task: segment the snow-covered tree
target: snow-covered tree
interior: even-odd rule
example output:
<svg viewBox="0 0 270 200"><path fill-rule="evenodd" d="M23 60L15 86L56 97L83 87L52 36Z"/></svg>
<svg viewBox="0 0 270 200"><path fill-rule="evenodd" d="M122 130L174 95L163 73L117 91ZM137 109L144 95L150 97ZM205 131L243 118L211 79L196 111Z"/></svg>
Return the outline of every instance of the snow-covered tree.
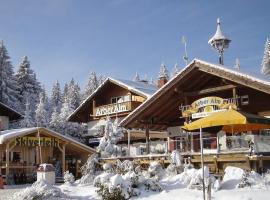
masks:
<svg viewBox="0 0 270 200"><path fill-rule="evenodd" d="M124 130L120 127L118 125L118 117L113 124L110 118L111 117L107 117L107 121L106 122L104 136L101 138L100 143L97 149L99 153L100 152L103 153L106 155L111 156L118 156L121 150L120 149L118 145L117 147L117 142L125 135L123 134Z"/></svg>
<svg viewBox="0 0 270 200"><path fill-rule="evenodd" d="M36 75L30 66L30 63L27 57L25 56L20 64L18 70L16 74L16 78L18 85L18 91L22 98L21 99L21 104L24 105L26 104L26 99L28 99L29 103L29 107L30 113L34 118L34 112L36 109L36 105L39 101L39 95L41 91L41 87L40 84L36 78ZM24 109L21 110L24 112Z"/></svg>
<svg viewBox="0 0 270 200"><path fill-rule="evenodd" d="M70 114L75 110L73 108L72 110L71 102L66 99L62 106L62 107L59 115L58 122L55 116L57 116L57 114L56 113L54 117L56 122L56 127L59 123L59 132L65 135L71 136L72 137L82 142L83 142L83 140L82 136L84 133L84 127L78 123L72 122L68 122L67 119ZM51 123L52 125L52 122Z"/></svg>
<svg viewBox="0 0 270 200"><path fill-rule="evenodd" d="M160 67L159 78L167 78L165 79L169 80L169 73L167 69L167 68L163 62Z"/></svg>
<svg viewBox="0 0 270 200"><path fill-rule="evenodd" d="M264 54L261 66L261 73L266 75L270 75L270 43L268 37L265 44Z"/></svg>
<svg viewBox="0 0 270 200"><path fill-rule="evenodd" d="M53 84L51 96L50 101L52 103L50 103L52 110L56 109L59 113L62 105L62 96L61 91L60 84L57 80L57 82Z"/></svg>
<svg viewBox="0 0 270 200"><path fill-rule="evenodd" d="M15 79L13 68L6 48L2 40L0 43L0 102L2 102L17 110L18 110L18 100L19 98L18 87L17 83Z"/></svg>
<svg viewBox="0 0 270 200"><path fill-rule="evenodd" d="M52 113L49 124L50 129L51 129L57 132L61 132L61 123L59 119L59 116L60 112L55 108L53 112Z"/></svg>
<svg viewBox="0 0 270 200"><path fill-rule="evenodd" d="M69 101L71 108L71 109L75 109L79 106L81 101L80 88L78 84L76 83L75 83L74 79L72 79L69 84L68 87L67 97L67 101Z"/></svg>
<svg viewBox="0 0 270 200"><path fill-rule="evenodd" d="M95 72L91 72L89 76L88 81L84 90L83 97L83 99L85 99L93 93L97 88L100 84L99 78L97 76Z"/></svg>
<svg viewBox="0 0 270 200"><path fill-rule="evenodd" d="M34 122L32 117L30 113L29 102L27 98L25 106L25 110L23 120L20 121L20 127L24 128L25 127L34 127Z"/></svg>
<svg viewBox="0 0 270 200"><path fill-rule="evenodd" d="M173 68L172 71L171 77L173 77L177 75L179 71L179 68L178 63L176 63Z"/></svg>
<svg viewBox="0 0 270 200"><path fill-rule="evenodd" d="M136 82L140 81L140 78L138 73L136 72L135 76L133 77L133 81L137 81Z"/></svg>
<svg viewBox="0 0 270 200"><path fill-rule="evenodd" d="M45 97L41 92L39 104L38 103L37 108L35 112L36 113L35 117L36 125L39 127L47 127L48 125L48 121L47 110L45 108Z"/></svg>
<svg viewBox="0 0 270 200"><path fill-rule="evenodd" d="M64 100L68 98L68 93L69 87L68 83L65 83L62 96L62 102L66 101ZM62 107L62 106L61 105L61 107Z"/></svg>

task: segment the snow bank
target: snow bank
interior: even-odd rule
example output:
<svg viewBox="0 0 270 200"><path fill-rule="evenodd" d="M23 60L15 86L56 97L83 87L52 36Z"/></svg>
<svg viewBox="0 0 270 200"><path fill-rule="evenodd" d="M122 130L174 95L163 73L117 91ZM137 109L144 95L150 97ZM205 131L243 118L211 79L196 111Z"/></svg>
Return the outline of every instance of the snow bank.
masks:
<svg viewBox="0 0 270 200"><path fill-rule="evenodd" d="M55 187L47 182L43 180L42 180L34 183L33 183L31 187L26 188L23 190L13 195L12 200L37 200L35 199L44 200L67 200L72 198L68 198L64 193L62 193L60 189Z"/></svg>
<svg viewBox="0 0 270 200"><path fill-rule="evenodd" d="M225 176L224 174L223 180L221 186L222 189L232 189L237 188L237 186L241 181L242 178L244 174L245 173L243 169L237 167L229 166L224 170L225 172Z"/></svg>

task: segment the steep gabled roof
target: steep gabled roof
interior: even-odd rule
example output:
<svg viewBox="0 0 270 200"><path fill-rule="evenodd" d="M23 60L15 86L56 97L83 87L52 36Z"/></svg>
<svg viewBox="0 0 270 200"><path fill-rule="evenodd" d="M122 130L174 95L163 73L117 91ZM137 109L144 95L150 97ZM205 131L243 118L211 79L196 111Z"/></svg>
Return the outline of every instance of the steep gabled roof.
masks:
<svg viewBox="0 0 270 200"><path fill-rule="evenodd" d="M15 120L17 120L23 117L22 116L22 115L16 111L5 104L1 102L0 103L0 115L3 116L8 116L10 121Z"/></svg>
<svg viewBox="0 0 270 200"><path fill-rule="evenodd" d="M131 128L135 127L138 128L142 128L142 125L140 121L145 120L151 118L158 117L157 113L161 114L160 118L166 118L165 115L169 116L171 110L167 109L163 112L162 108L170 104L173 108L178 110L173 113L176 116L179 111L177 101L176 93L175 89L177 89L180 82L185 82L187 87L192 87L199 77L204 72L209 75L211 74L217 77L228 80L233 80L234 82L265 93L270 94L270 78L266 76L262 75L257 75L246 73L231 69L227 67L220 65L214 64L197 59L195 59L183 69L174 77L167 83L153 94L153 95L134 110L126 117L120 122L120 126ZM199 71L194 78L196 78L191 80L189 76L195 71ZM167 125L160 125L159 128L164 129Z"/></svg>
<svg viewBox="0 0 270 200"><path fill-rule="evenodd" d="M80 120L76 119L76 115L80 112L85 111L83 110L87 109L87 105L90 103L93 98L106 84L110 82L115 84L134 93L143 97L148 98L153 95L158 88L155 85L147 83L120 79L116 79L109 77L90 95L86 98L76 110L68 117L68 121L78 121ZM85 121L80 121L83 122Z"/></svg>

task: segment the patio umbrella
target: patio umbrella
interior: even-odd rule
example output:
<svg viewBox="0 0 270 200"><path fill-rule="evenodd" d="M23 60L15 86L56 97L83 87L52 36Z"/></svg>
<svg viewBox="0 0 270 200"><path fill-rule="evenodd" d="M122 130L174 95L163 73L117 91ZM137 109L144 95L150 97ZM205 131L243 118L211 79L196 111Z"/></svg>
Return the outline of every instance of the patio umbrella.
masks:
<svg viewBox="0 0 270 200"><path fill-rule="evenodd" d="M268 118L252 114L241 111L237 111L232 109L228 109L230 110L222 111L218 112L190 123L183 126L181 127L184 129L191 132L194 131L199 131L200 128L207 130L208 128L212 129L216 127L217 129L221 129L227 132L233 133L234 132L239 132L250 131L255 130L270 129L270 119Z"/></svg>
<svg viewBox="0 0 270 200"><path fill-rule="evenodd" d="M229 109L227 110L218 112L206 117L184 125L182 128L190 132L195 131L200 132L201 159L201 165L203 170L202 171L204 172L203 150L202 130L203 128L206 132L207 130L208 129L216 129L216 128L220 130L223 129L224 131L233 133L234 132L239 132L257 130L266 129L270 129L270 119L256 115L240 111L232 110L234 109ZM204 192L205 188L204 184L203 185L203 190ZM203 183L204 183L204 174L203 172Z"/></svg>

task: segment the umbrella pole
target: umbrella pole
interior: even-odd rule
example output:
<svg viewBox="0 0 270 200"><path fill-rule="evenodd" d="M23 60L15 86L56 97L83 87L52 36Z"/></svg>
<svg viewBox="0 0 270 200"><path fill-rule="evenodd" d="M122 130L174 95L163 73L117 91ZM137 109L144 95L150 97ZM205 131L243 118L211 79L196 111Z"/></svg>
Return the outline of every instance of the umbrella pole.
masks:
<svg viewBox="0 0 270 200"><path fill-rule="evenodd" d="M203 186L203 200L205 200L205 182L204 178L205 180L204 175L204 168L203 153L203 147L202 132L202 127L200 127L200 140L201 154L201 164L202 172Z"/></svg>

